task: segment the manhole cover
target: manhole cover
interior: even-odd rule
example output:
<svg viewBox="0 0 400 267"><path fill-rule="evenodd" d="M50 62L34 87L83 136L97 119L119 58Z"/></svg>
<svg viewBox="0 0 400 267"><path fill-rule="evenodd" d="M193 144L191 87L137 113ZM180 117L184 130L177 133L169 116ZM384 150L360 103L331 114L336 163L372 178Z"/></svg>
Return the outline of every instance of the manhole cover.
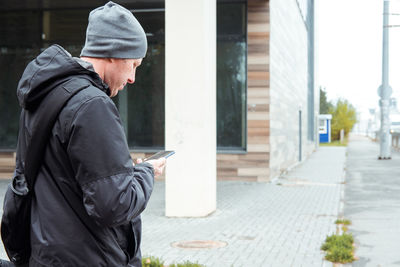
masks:
<svg viewBox="0 0 400 267"><path fill-rule="evenodd" d="M172 243L171 245L174 247L186 249L208 249L225 247L227 244L226 242L209 240L195 240L193 241L180 241Z"/></svg>

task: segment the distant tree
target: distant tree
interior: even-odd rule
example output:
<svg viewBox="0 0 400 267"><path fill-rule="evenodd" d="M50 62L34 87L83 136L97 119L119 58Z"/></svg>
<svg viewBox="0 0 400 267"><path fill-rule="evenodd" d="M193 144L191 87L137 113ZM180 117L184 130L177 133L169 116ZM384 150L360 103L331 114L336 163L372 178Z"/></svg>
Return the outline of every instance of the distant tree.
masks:
<svg viewBox="0 0 400 267"><path fill-rule="evenodd" d="M329 112L332 116L331 127L331 136L332 140L340 140L340 129L344 129L345 136L347 137L354 125L357 121L356 114L356 110L347 100L343 99L339 99L336 104L337 105L332 106Z"/></svg>
<svg viewBox="0 0 400 267"><path fill-rule="evenodd" d="M333 104L329 101L327 100L326 91L324 90L320 87L320 114L328 114L330 110L331 109L333 108Z"/></svg>

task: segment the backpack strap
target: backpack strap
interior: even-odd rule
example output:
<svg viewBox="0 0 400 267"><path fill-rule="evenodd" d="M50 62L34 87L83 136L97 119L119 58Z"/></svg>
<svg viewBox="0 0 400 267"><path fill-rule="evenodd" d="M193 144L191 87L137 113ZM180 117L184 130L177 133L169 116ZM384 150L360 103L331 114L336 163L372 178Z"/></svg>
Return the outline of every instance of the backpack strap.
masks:
<svg viewBox="0 0 400 267"><path fill-rule="evenodd" d="M38 172L42 164L46 147L50 137L53 128L59 114L69 100L69 99L82 90L90 86L86 79L78 78L73 78L57 86L52 90L48 94L38 108L36 112L39 112L40 116L37 120L41 122L41 124L33 130L30 143L29 144L26 151L24 175L28 186L29 191L33 191L34 186Z"/></svg>

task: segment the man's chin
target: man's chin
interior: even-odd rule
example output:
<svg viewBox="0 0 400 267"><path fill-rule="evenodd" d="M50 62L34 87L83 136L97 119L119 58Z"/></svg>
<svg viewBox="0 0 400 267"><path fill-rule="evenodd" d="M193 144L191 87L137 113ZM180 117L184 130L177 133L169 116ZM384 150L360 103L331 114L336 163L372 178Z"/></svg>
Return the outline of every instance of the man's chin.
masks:
<svg viewBox="0 0 400 267"><path fill-rule="evenodd" d="M114 97L118 94L118 90L114 90L116 91L113 90L111 91L110 92L110 97Z"/></svg>
<svg viewBox="0 0 400 267"><path fill-rule="evenodd" d="M124 88L124 86L121 87L117 89L111 90L110 95L110 97L113 97L117 95L119 91L123 90Z"/></svg>

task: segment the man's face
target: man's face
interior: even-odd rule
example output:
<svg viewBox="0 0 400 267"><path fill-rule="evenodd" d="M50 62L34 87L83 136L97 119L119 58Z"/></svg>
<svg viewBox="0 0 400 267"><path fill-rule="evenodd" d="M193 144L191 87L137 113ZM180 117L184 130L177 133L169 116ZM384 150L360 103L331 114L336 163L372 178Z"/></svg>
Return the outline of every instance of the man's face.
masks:
<svg viewBox="0 0 400 267"><path fill-rule="evenodd" d="M142 59L114 59L114 58L109 60L109 61L105 68L104 75L104 81L109 87L111 92L110 97L113 97L117 95L119 91L123 89L127 83L134 83L135 81L136 68L141 65Z"/></svg>

